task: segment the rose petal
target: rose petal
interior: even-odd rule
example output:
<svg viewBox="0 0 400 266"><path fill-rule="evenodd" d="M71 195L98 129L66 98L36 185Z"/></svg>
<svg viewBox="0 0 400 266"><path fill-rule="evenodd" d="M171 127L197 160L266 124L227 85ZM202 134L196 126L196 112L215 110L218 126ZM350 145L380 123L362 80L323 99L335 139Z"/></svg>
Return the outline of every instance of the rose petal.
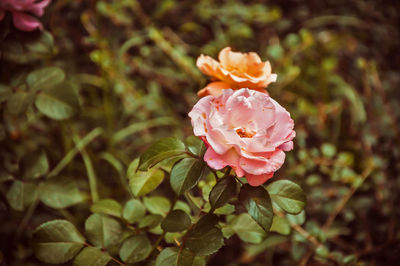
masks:
<svg viewBox="0 0 400 266"><path fill-rule="evenodd" d="M200 71L206 75L213 76L216 70L219 66L219 62L208 56L202 55L200 55L197 60L196 62L196 66L198 67Z"/></svg>
<svg viewBox="0 0 400 266"><path fill-rule="evenodd" d="M265 183L268 179L272 178L274 173L270 173L259 175L254 175L246 173L246 175L245 176L248 182L251 186L259 186Z"/></svg>
<svg viewBox="0 0 400 266"><path fill-rule="evenodd" d="M40 30L42 27L42 26L40 22L33 17L29 15L25 14L21 12L14 12L16 11L12 12L13 16L13 22L16 28L23 31L32 31L39 28Z"/></svg>
<svg viewBox="0 0 400 266"><path fill-rule="evenodd" d="M219 154L214 151L211 147L209 147L206 152L204 156L204 159L211 168L219 170L229 165L230 166L235 170L237 176L240 177L244 175L244 171L241 168L239 164L239 156L234 149L231 149L227 151L227 152L223 154Z"/></svg>
<svg viewBox="0 0 400 266"><path fill-rule="evenodd" d="M262 62L260 58L256 53L252 52L247 53L233 52L229 46L220 51L218 57L220 62L217 61L208 56L200 55L198 58L196 63L201 72L236 87L247 87L253 89L260 90L267 87L272 82L276 81L276 74L271 74L271 67L269 61Z"/></svg>
<svg viewBox="0 0 400 266"><path fill-rule="evenodd" d="M223 90L231 88L233 86L223 82L219 81L217 82L212 82L198 92L197 95L200 97L209 96L207 95L217 96L221 95Z"/></svg>
<svg viewBox="0 0 400 266"><path fill-rule="evenodd" d="M44 13L44 8L50 4L51 0L44 0L37 3L32 4L30 8L28 10L30 11L37 16L41 17Z"/></svg>
<svg viewBox="0 0 400 266"><path fill-rule="evenodd" d="M281 150L276 150L275 152L269 153L264 153L253 156L249 154L240 158L240 165L242 169L246 172L254 175L258 175L277 171L283 164L285 159L285 153Z"/></svg>
<svg viewBox="0 0 400 266"><path fill-rule="evenodd" d="M288 141L290 142L287 142L279 146L278 148L284 151L289 151L293 149L293 141Z"/></svg>
<svg viewBox="0 0 400 266"><path fill-rule="evenodd" d="M0 9L0 21L3 20L3 19L5 15L5 10Z"/></svg>

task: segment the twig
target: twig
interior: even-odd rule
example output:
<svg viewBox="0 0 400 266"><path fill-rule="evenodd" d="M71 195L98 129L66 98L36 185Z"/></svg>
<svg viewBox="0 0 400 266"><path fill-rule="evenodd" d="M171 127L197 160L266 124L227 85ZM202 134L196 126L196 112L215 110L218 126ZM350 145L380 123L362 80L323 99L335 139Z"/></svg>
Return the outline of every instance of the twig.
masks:
<svg viewBox="0 0 400 266"><path fill-rule="evenodd" d="M245 185L240 179L239 177L235 176L235 178L241 185Z"/></svg>
<svg viewBox="0 0 400 266"><path fill-rule="evenodd" d="M28 225L29 221L34 213L35 210L39 203L39 199L37 198L30 206L28 210L24 216L20 224L17 229L16 234L16 239L19 239L26 226Z"/></svg>
<svg viewBox="0 0 400 266"><path fill-rule="evenodd" d="M305 260L299 263L304 263L298 265L307 265L307 262L311 256L315 250L316 249L320 247L324 247L325 245L312 235L306 230L298 224L294 224L287 219L292 229L294 230L301 235L306 239L313 245L313 249L308 252L311 253L306 255L310 257L303 258ZM274 209L274 214L280 217L285 218L287 218L285 214ZM327 258L333 261L337 262L337 261L334 256L330 255Z"/></svg>
<svg viewBox="0 0 400 266"><path fill-rule="evenodd" d="M122 266L125 266L126 264L111 256L110 255L111 260L112 260Z"/></svg>
<svg viewBox="0 0 400 266"><path fill-rule="evenodd" d="M322 246L323 244L320 242L313 236L307 231L299 225L298 224L294 224L289 221L291 227L297 232L305 238L315 246L315 248ZM281 212L274 210L274 214L280 217L285 218L286 218L286 215Z"/></svg>
<svg viewBox="0 0 400 266"><path fill-rule="evenodd" d="M312 256L314 252L311 248L303 257L299 263L298 265L301 266L307 266L309 260Z"/></svg>
<svg viewBox="0 0 400 266"><path fill-rule="evenodd" d="M151 20L151 19L144 11L141 7L138 1L133 7L133 11L138 18L142 25L147 28L149 33L149 37L166 55L170 57L175 64L176 64L184 71L194 80L198 82L199 84L203 83L203 78L198 70L197 71L190 59L186 54L180 52L173 47L181 44L176 43L172 44L164 37L163 32L158 29Z"/></svg>
<svg viewBox="0 0 400 266"><path fill-rule="evenodd" d="M59 174L72 160L79 152L82 149L99 136L104 132L101 128L96 128L90 132L83 138L78 142L77 142L75 147L66 154L65 156L56 166L47 176L49 178L53 177Z"/></svg>
<svg viewBox="0 0 400 266"><path fill-rule="evenodd" d="M339 201L334 210L328 218L322 228L325 232L330 227L337 216L343 209L344 208L346 204L352 196L363 183L370 174L374 168L374 166L372 162L370 162L368 166L363 172L361 175L362 180L361 181L358 185L354 185L348 192L347 194L343 196L341 200Z"/></svg>
<svg viewBox="0 0 400 266"><path fill-rule="evenodd" d="M97 188L97 179L92 162L87 152L82 148L83 149L79 149L83 159L87 172L89 184L92 200L93 202L97 202L99 200L99 196ZM72 137L75 143L78 143L79 139L76 135Z"/></svg>

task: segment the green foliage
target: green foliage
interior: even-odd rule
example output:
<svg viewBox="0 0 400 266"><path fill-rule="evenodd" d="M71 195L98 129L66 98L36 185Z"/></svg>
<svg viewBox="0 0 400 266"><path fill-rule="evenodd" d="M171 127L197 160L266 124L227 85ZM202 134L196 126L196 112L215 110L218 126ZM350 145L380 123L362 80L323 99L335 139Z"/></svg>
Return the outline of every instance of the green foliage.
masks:
<svg viewBox="0 0 400 266"><path fill-rule="evenodd" d="M101 213L106 214L117 217L121 217L122 211L122 206L116 201L112 199L106 199L95 202L91 207L90 210L95 213Z"/></svg>
<svg viewBox="0 0 400 266"><path fill-rule="evenodd" d="M144 206L139 200L131 199L124 206L122 215L124 219L130 223L132 223L140 221L141 219L145 214L146 210Z"/></svg>
<svg viewBox="0 0 400 266"><path fill-rule="evenodd" d="M151 250L151 244L147 237L144 235L136 235L125 240L120 249L119 254L121 258L124 262L131 263L139 262L144 260L149 254Z"/></svg>
<svg viewBox="0 0 400 266"><path fill-rule="evenodd" d="M35 179L39 178L47 173L49 169L49 164L47 156L45 152L41 151L40 153L34 153L26 156L21 163L22 173L24 179Z"/></svg>
<svg viewBox="0 0 400 266"><path fill-rule="evenodd" d="M163 221L161 224L161 227L164 231L169 232L179 232L185 230L191 226L191 222L190 218L184 211L180 210L172 210Z"/></svg>
<svg viewBox="0 0 400 266"><path fill-rule="evenodd" d="M158 214L162 216L166 216L167 212L169 211L171 207L171 203L170 202L167 198L159 196L154 196L152 197L147 197L143 198L143 201L144 205L148 211L154 214Z"/></svg>
<svg viewBox="0 0 400 266"><path fill-rule="evenodd" d="M305 205L306 198L304 193L302 189L296 184L288 180L278 180L269 185L267 189L272 200L276 204L285 211L291 214L297 214L301 212Z"/></svg>
<svg viewBox="0 0 400 266"><path fill-rule="evenodd" d="M243 213L238 216L234 217L230 222L229 224L229 228L231 228L235 234L237 234L241 240L250 243L259 243L264 239L266 235L266 232L249 214Z"/></svg>
<svg viewBox="0 0 400 266"><path fill-rule="evenodd" d="M239 199L241 203L245 208L250 216L268 233L272 224L273 214L271 199L267 191L262 187L252 187L246 184L240 189Z"/></svg>
<svg viewBox="0 0 400 266"><path fill-rule="evenodd" d="M117 220L106 215L102 214L95 213L88 217L85 223L85 231L87 236L90 243L97 247L106 248L119 243L121 234L122 234L122 229L120 224Z"/></svg>
<svg viewBox="0 0 400 266"><path fill-rule="evenodd" d="M129 184L130 188L133 194L137 197L145 195L157 188L160 185L164 178L164 173L162 170L158 169L152 169L146 172L142 171L132 172L128 174Z"/></svg>
<svg viewBox="0 0 400 266"><path fill-rule="evenodd" d="M104 266L108 264L111 259L111 257L106 253L97 248L91 247L85 247L75 258L73 264L76 266Z"/></svg>
<svg viewBox="0 0 400 266"><path fill-rule="evenodd" d="M20 181L14 181L6 195L6 197L10 206L14 209L18 211L22 211L28 206L35 200L37 194L36 190L37 190L36 186L34 184L24 183Z"/></svg>
<svg viewBox="0 0 400 266"><path fill-rule="evenodd" d="M155 265L158 266L201 266L205 265L204 257L196 256L193 253L186 249L180 250L176 248L167 248L160 252L160 253L157 257Z"/></svg>
<svg viewBox="0 0 400 266"><path fill-rule="evenodd" d="M83 247L86 239L79 233L73 224L65 220L52 220L54 221L47 222L38 227L33 234L34 246L34 251L37 258L44 262L52 264L57 264L64 263L73 258Z"/></svg>
<svg viewBox="0 0 400 266"><path fill-rule="evenodd" d="M196 255L205 256L212 254L218 251L224 244L223 240L223 236L221 230L214 225L218 222L218 218L215 215L209 214L200 218L200 219L185 235L185 247L195 253Z"/></svg>
<svg viewBox="0 0 400 266"><path fill-rule="evenodd" d="M151 146L150 146L148 150L142 154L140 158L139 167L140 170L146 170L151 167L163 160L168 159L172 157L181 155L185 153L185 145L181 141L177 139L172 137L168 137L158 141Z"/></svg>
<svg viewBox="0 0 400 266"><path fill-rule="evenodd" d="M205 167L204 168L205 163L201 160L193 158L184 158L174 166L171 172L170 180L171 186L175 192L179 195L194 187L197 183L201 177L204 171Z"/></svg>
<svg viewBox="0 0 400 266"><path fill-rule="evenodd" d="M64 81L65 78L65 74L63 70L57 67L48 67L40 69L34 71L30 73L29 74L26 79L27 84L30 88L31 89L35 91L39 90L43 90L47 88L52 87L59 84Z"/></svg>
<svg viewBox="0 0 400 266"><path fill-rule="evenodd" d="M40 189L40 194L39 196L41 201L48 206L56 209L60 209L69 207L82 202L84 199L78 188L75 183L71 180L67 178L54 178L46 181L41 184Z"/></svg>
<svg viewBox="0 0 400 266"><path fill-rule="evenodd" d="M228 203L230 199L236 195L236 183L234 177L230 176L227 176L227 177L220 179L210 192L209 198L212 209L213 210L214 210L223 206L227 203Z"/></svg>
<svg viewBox="0 0 400 266"><path fill-rule="evenodd" d="M192 153L198 156L203 156L206 150L206 148L203 141L199 138L194 136L190 136L186 138L186 142L188 150Z"/></svg>
<svg viewBox="0 0 400 266"><path fill-rule="evenodd" d="M79 107L79 102L76 93L76 89L74 85L68 82L66 82L56 86L46 89L40 92L36 98L35 105L41 113L53 119L60 120L66 119L72 117L77 111Z"/></svg>

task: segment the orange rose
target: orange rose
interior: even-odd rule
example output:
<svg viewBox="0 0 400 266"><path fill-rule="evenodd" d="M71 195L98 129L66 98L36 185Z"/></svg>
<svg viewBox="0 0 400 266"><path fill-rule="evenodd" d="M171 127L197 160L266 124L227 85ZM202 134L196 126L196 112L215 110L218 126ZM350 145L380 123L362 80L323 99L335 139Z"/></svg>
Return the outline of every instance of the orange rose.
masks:
<svg viewBox="0 0 400 266"><path fill-rule="evenodd" d="M248 53L232 52L230 47L226 47L218 54L219 62L208 56L200 55L197 60L196 64L200 71L209 76L213 77L221 82L212 82L198 93L199 96L203 96L216 93L220 94L223 89L232 88L232 89L249 88L263 92L267 92L264 89L272 82L276 81L277 74L271 73L271 66L269 61L262 62L259 56L253 52Z"/></svg>

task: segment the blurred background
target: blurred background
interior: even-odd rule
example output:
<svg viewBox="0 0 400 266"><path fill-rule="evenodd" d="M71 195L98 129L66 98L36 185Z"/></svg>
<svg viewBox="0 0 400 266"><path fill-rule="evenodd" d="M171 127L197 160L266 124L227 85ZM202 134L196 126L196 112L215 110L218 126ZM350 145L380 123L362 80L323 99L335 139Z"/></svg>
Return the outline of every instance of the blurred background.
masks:
<svg viewBox="0 0 400 266"><path fill-rule="evenodd" d="M301 185L307 195L306 211L293 219L328 248L315 250L305 237L295 232L283 234L272 233L260 243L247 239L244 244L236 235L225 241L226 245L208 261L210 265L398 265L400 257L400 126L400 74L400 1L323 1L157 0L138 1L130 0L58 0L52 2L41 19L46 30L27 33L14 30L9 16L0 22L0 101L1 105L0 146L0 265L40 265L29 243L32 230L44 221L63 217L82 225L89 212L88 207L80 204L68 209L52 209L17 191L29 191L40 183L39 179L27 182L23 177L32 167L33 154L41 160L38 177L50 169L56 174L62 173L74 179L83 194L81 202L88 198L87 175L96 174L100 196L123 201L130 197L126 190L125 172L128 164L151 143L162 137L174 135L182 138L193 134L187 114L198 99L195 93L206 85L208 79L195 67L195 60L201 53L217 58L219 51L227 45L240 52L256 51L262 59L271 61L273 72L278 74L278 80L268 87L269 94L291 113L297 134L294 150L288 153L286 162L274 178L288 178ZM24 85L28 75L47 65L61 68L72 88L52 96L63 101L64 109L53 109L34 99L38 93Z"/></svg>

